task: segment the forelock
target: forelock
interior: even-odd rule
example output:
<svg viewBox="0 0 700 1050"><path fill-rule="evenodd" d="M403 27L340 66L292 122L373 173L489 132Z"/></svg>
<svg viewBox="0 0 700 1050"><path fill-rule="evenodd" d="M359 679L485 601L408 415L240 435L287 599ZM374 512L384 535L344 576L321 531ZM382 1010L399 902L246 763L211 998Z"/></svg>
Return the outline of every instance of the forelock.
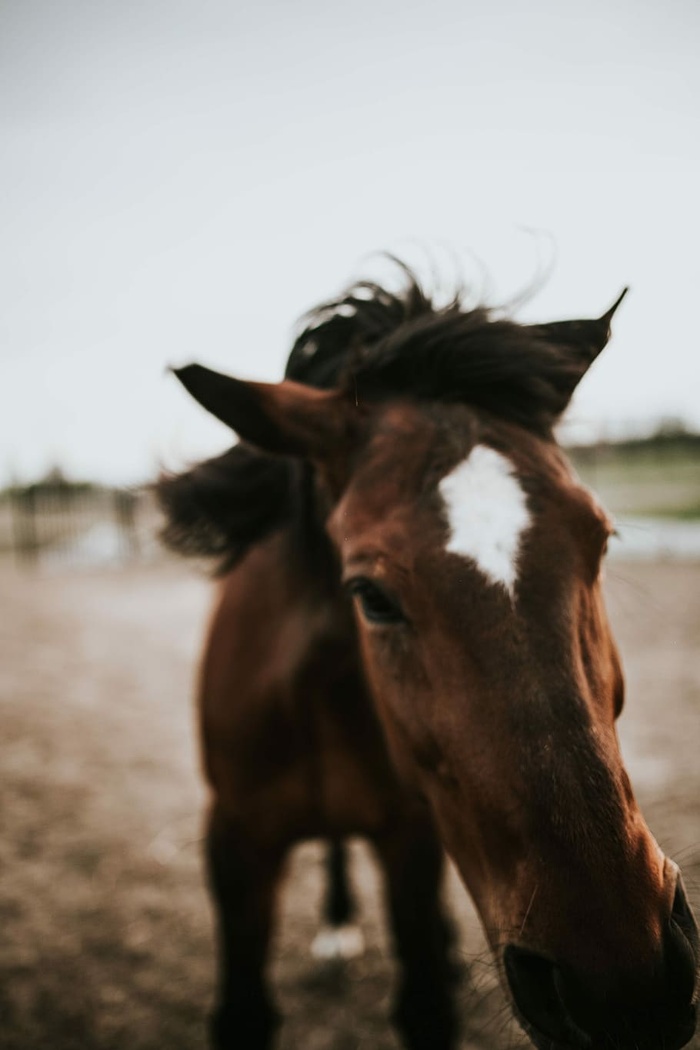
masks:
<svg viewBox="0 0 700 1050"><path fill-rule="evenodd" d="M546 338L541 327L521 325L483 306L465 306L466 292L460 287L439 306L412 272L401 263L404 287L395 292L372 282L359 282L335 299L322 304L305 315L287 364L286 377L322 388L343 387L358 404L404 396L422 400L463 403L478 408L542 434L547 434L568 403L577 373L576 365L562 348Z"/></svg>

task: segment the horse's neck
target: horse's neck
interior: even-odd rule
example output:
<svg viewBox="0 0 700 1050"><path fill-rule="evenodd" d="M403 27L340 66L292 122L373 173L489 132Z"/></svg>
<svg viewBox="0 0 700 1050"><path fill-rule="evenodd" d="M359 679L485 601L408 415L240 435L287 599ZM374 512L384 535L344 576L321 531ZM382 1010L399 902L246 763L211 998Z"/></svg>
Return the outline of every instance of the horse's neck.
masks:
<svg viewBox="0 0 700 1050"><path fill-rule="evenodd" d="M335 680L359 668L357 640L351 608L341 586L338 558L324 529L324 508L319 503L311 468L303 467L293 479L290 513L284 526L262 543L242 567L248 589L269 588L269 616L261 627L273 639L274 654L271 659L277 677L292 682L314 683L314 689L324 683L328 689Z"/></svg>
<svg viewBox="0 0 700 1050"><path fill-rule="evenodd" d="M292 490L292 509L288 533L295 564L304 576L311 591L318 594L319 601L333 605L345 605L340 582L341 571L338 557L325 530L325 518L328 510L323 491L320 487L313 468L309 463L303 461L296 466Z"/></svg>

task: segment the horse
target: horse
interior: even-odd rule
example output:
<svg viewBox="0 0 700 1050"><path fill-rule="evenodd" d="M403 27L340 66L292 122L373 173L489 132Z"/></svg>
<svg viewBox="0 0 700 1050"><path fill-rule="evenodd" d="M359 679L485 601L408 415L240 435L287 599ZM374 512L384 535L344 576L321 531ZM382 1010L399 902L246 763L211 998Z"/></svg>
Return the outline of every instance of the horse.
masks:
<svg viewBox="0 0 700 1050"><path fill-rule="evenodd" d="M612 522L570 466L553 433L579 382L609 340L611 321L623 295L599 318L526 325L485 306L468 306L462 294L441 303L406 266L397 289L362 280L304 316L281 383L243 381L193 363L174 372L187 391L240 438L228 452L158 482L167 542L179 552L217 557L222 578L201 667L199 706L204 765L212 794L205 853L218 917L219 986L210 1029L217 1050L268 1050L279 1022L265 971L276 893L286 852L301 840L320 837L331 842L329 916L339 925L349 917L342 842L351 834L370 840L383 870L400 975L393 1018L407 1050L454 1050L460 1038L451 953L452 933L439 892L446 850L475 904L513 1014L540 1050L678 1050L695 1033L700 942L678 868L660 849L643 819L621 758L615 724L624 704L623 670L604 607L600 575Z"/></svg>

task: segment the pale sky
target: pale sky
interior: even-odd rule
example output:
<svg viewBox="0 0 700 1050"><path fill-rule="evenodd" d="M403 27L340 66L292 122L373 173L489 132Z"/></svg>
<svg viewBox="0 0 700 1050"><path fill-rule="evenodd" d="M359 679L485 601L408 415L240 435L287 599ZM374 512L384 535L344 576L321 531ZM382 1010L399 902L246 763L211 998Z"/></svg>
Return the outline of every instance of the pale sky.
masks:
<svg viewBox="0 0 700 1050"><path fill-rule="evenodd" d="M0 276L4 290L0 329L0 480L33 478L57 461L72 475L128 482L146 479L161 462L173 467L226 447L231 439L164 374L166 364L198 360L236 375L279 379L297 315L373 265L369 254L386 248L417 261L419 244L457 252L478 282L488 270L490 301L510 299L530 282L539 263L554 262L547 286L518 315L527 321L598 315L628 283L633 290L615 319L613 341L579 389L570 415L572 436L635 430L672 415L700 428L700 357L697 332L700 243L700 6L693 0L591 0L574 4L556 0L389 2L145 0L0 0Z"/></svg>

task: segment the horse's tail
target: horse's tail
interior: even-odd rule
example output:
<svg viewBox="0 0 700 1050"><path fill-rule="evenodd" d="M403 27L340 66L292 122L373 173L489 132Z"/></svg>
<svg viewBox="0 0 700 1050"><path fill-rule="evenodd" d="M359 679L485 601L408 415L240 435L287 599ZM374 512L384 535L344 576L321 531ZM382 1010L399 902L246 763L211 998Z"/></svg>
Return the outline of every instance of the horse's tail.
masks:
<svg viewBox="0 0 700 1050"><path fill-rule="evenodd" d="M333 839L329 844L326 859L327 886L323 912L323 925L317 934L312 944L312 952L318 959L348 959L362 953L364 949L364 939L361 929L352 923L357 909L348 874L348 851L345 842L340 839Z"/></svg>

